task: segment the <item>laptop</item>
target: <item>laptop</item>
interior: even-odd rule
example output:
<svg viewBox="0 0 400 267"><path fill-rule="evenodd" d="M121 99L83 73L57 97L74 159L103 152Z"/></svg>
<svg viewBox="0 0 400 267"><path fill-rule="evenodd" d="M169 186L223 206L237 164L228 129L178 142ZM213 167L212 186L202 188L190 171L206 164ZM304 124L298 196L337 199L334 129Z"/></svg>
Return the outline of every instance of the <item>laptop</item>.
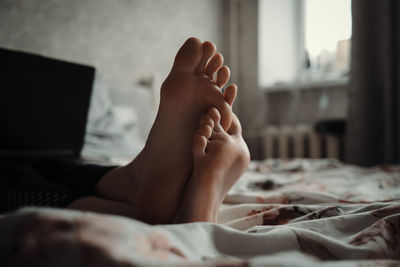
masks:
<svg viewBox="0 0 400 267"><path fill-rule="evenodd" d="M23 52L9 50L0 48L0 158L35 158L56 157L79 158L84 142L85 131L95 71L93 67L63 61Z"/></svg>

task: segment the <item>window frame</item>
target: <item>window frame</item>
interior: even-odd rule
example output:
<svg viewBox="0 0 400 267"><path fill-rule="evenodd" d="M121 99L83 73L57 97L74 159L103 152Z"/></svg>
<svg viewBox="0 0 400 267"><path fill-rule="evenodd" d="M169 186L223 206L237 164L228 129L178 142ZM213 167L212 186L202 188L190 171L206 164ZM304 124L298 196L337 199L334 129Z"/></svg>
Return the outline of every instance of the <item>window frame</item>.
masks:
<svg viewBox="0 0 400 267"><path fill-rule="evenodd" d="M258 64L258 84L260 89L267 92L273 92L310 89L341 86L345 86L349 84L349 75L341 77L336 77L333 79L325 78L321 77L317 79L303 79L305 69L302 62L304 62L305 43L305 0L297 0L294 2L297 7L296 12L296 16L295 20L298 22L294 26L298 32L298 36L296 36L297 41L296 50L299 56L296 63L298 70L295 79L292 81L282 82L278 84L268 85L262 85L260 76L264 74L261 73L260 61ZM259 56L261 53L262 46L260 45L261 31L262 26L260 24L257 39L259 52ZM261 22L261 18L260 1L264 0L258 0L258 9L259 23ZM262 60L261 55L259 60Z"/></svg>

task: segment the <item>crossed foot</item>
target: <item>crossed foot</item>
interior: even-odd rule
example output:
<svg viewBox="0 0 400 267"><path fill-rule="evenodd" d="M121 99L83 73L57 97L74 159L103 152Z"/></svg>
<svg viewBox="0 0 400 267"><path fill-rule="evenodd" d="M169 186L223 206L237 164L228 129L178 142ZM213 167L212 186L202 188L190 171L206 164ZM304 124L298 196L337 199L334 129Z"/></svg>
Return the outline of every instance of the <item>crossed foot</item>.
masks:
<svg viewBox="0 0 400 267"><path fill-rule="evenodd" d="M142 181L139 187L136 203L139 216L146 221L160 223L169 221L177 210L187 179L191 176L193 159L191 154L192 138L197 128L199 118L211 106L215 106L221 114L221 126L226 130L231 125L232 117L232 111L231 106L236 96L236 85L228 85L223 95L221 88L226 85L230 77L229 67L223 66L223 58L221 54L215 52L215 45L210 42L202 42L195 38L190 38L185 42L176 55L172 69L161 88L160 104L156 119L148 137L143 154L144 161L142 167L141 177Z"/></svg>
<svg viewBox="0 0 400 267"><path fill-rule="evenodd" d="M217 213L225 197L229 190L236 182L248 166L250 159L247 146L241 135L242 129L238 119L233 113L232 124L226 132L222 127L220 123L221 116L216 108L212 107L200 119L198 131L193 138L192 152L194 165L193 172L186 186L180 206L172 222L194 222L198 221L217 222Z"/></svg>
<svg viewBox="0 0 400 267"><path fill-rule="evenodd" d="M86 209L126 215L150 223L162 223L201 220L215 221L218 208L230 187L234 184L248 165L249 153L241 135L241 127L237 118L232 112L232 105L236 97L237 89L235 84L228 85L223 94L221 88L227 84L230 77L229 67L223 66L223 56L217 52L214 44L210 42L202 42L195 38L189 38L178 51L171 71L161 87L160 104L156 119L147 139L145 147L137 157L127 166L117 168L104 176L97 185L97 193L105 199L90 198L72 203L69 207ZM205 210L195 214L188 210L197 207ZM102 204L93 205L93 201Z"/></svg>

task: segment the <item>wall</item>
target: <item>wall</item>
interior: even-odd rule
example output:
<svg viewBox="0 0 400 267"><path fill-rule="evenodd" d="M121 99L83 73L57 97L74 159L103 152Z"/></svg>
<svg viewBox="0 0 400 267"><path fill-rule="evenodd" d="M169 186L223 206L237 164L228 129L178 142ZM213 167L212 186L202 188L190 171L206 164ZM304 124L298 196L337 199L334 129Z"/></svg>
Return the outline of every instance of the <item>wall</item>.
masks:
<svg viewBox="0 0 400 267"><path fill-rule="evenodd" d="M138 79L156 74L164 78L169 71L175 54L178 48L187 37L193 36L214 41L222 52L224 51L223 22L224 12L222 0L117 0L41 0L37 1L25 0L0 0L0 46L2 47L38 53L71 61L94 65L102 78L119 88L121 84L128 85L134 84Z"/></svg>
<svg viewBox="0 0 400 267"><path fill-rule="evenodd" d="M242 124L244 136L248 137L266 124L266 107L262 92L259 88L258 81L258 63L259 59L258 40L258 0L229 0L229 12L230 20L226 27L229 29L229 39L230 43L227 60L232 71L232 80L238 84L238 96L233 110L238 114Z"/></svg>
<svg viewBox="0 0 400 267"><path fill-rule="evenodd" d="M339 86L316 87L291 91L274 92L266 93L266 100L268 104L269 123L275 125L290 124L305 123L312 124L320 120L335 119L344 119L347 115L347 86L341 85Z"/></svg>

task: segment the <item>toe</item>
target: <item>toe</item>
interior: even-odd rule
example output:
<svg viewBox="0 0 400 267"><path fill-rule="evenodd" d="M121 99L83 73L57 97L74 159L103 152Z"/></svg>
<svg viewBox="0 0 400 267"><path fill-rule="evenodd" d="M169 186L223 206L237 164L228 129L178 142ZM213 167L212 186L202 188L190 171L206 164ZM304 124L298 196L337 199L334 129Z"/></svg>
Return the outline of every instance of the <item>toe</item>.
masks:
<svg viewBox="0 0 400 267"><path fill-rule="evenodd" d="M223 130L227 130L230 126L232 118L232 107L225 100L222 94L221 95L221 100L219 101L215 101L214 104L218 111L220 116L220 123L218 123L222 126Z"/></svg>
<svg viewBox="0 0 400 267"><path fill-rule="evenodd" d="M223 66L218 70L216 80L216 85L221 88L226 85L229 80L230 76L230 71L228 67L227 66Z"/></svg>
<svg viewBox="0 0 400 267"><path fill-rule="evenodd" d="M194 72L196 74L205 74L205 67L208 61L216 51L216 46L211 42L207 41L202 44L203 54L201 59Z"/></svg>
<svg viewBox="0 0 400 267"><path fill-rule="evenodd" d="M199 134L205 136L206 139L208 139L211 137L212 131L214 127L214 122L212 118L208 114L204 114L201 118L199 124L199 128L197 132Z"/></svg>
<svg viewBox="0 0 400 267"><path fill-rule="evenodd" d="M213 107L210 107L207 111L208 116L211 117L214 123L214 125L213 130L217 132L222 131L223 131L223 129L220 123L221 121L221 116L217 108Z"/></svg>
<svg viewBox="0 0 400 267"><path fill-rule="evenodd" d="M232 113L232 122L229 129L228 129L227 133L230 135L241 135L242 131L242 128L239 120L236 115Z"/></svg>
<svg viewBox="0 0 400 267"><path fill-rule="evenodd" d="M227 86L224 92L224 97L226 102L227 102L231 107L237 95L237 86L234 84L230 84L232 85Z"/></svg>
<svg viewBox="0 0 400 267"><path fill-rule="evenodd" d="M194 158L196 158L204 154L205 154L205 149L207 145L207 139L205 136L196 133L193 138L192 150Z"/></svg>
<svg viewBox="0 0 400 267"><path fill-rule="evenodd" d="M193 73L201 60L203 55L203 49L202 42L198 39L193 37L186 40L186 41L179 50L176 56L171 72L177 71L182 72Z"/></svg>
<svg viewBox="0 0 400 267"><path fill-rule="evenodd" d="M216 71L217 73L218 69L220 69L223 64L223 57L219 52L212 57L205 68L205 73L209 78L213 80L215 78L213 78Z"/></svg>
<svg viewBox="0 0 400 267"><path fill-rule="evenodd" d="M195 158L200 156L204 154L207 144L209 138L211 137L214 124L213 118L206 113L201 116L199 123L199 127L193 138L192 151Z"/></svg>

